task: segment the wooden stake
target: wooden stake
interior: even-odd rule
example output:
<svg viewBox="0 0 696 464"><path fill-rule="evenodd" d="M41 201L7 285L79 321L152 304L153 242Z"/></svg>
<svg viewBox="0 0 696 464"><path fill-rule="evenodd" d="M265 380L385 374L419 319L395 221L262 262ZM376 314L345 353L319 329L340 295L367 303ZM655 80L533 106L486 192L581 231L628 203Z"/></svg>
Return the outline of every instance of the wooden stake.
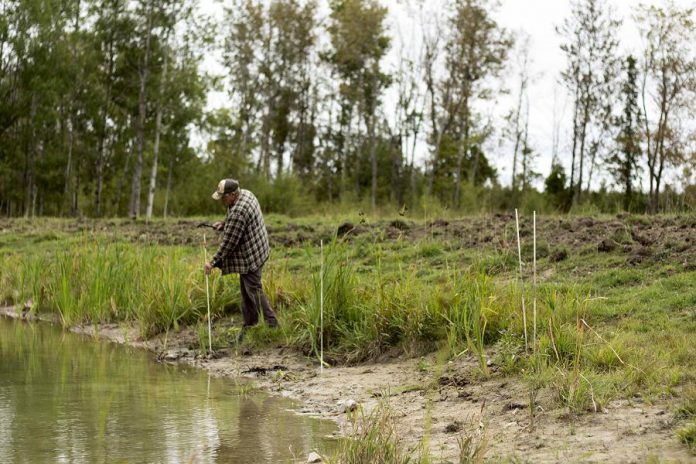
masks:
<svg viewBox="0 0 696 464"><path fill-rule="evenodd" d="M323 304L324 300L323 291L324 270L323 269L324 265L323 250L323 240L320 240L320 262L321 260L320 269L320 373L323 373L323 367L324 363L323 358Z"/></svg>
<svg viewBox="0 0 696 464"><path fill-rule="evenodd" d="M532 342L533 346L533 351L536 352L537 326L537 285L536 246L536 210L533 213L533 326L533 338Z"/></svg>
<svg viewBox="0 0 696 464"><path fill-rule="evenodd" d="M210 306L209 283L209 277L207 271L205 274L206 287L207 305L208 328L209 332L209 353L212 353L212 340L211 317ZM206 237L204 233L203 237L204 247L204 255L205 263L208 263L207 254L207 246Z"/></svg>
<svg viewBox="0 0 696 464"><path fill-rule="evenodd" d="M519 269L519 276L521 289L522 299L522 309L524 330L525 344L525 351L529 350L528 349L528 340L527 327L526 312L524 294L524 284L522 270L521 247L519 227L519 222L518 211L519 210L515 209L516 226L517 238L518 249Z"/></svg>

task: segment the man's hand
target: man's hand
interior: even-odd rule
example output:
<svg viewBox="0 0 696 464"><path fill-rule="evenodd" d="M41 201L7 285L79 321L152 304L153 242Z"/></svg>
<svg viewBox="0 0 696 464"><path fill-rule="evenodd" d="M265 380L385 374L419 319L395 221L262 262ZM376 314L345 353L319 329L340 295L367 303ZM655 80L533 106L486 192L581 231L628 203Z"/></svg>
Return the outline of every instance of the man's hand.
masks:
<svg viewBox="0 0 696 464"><path fill-rule="evenodd" d="M215 230L220 231L222 231L224 227L224 222L222 221L216 221L212 226Z"/></svg>
<svg viewBox="0 0 696 464"><path fill-rule="evenodd" d="M204 266L204 271L206 275L209 275L214 267L213 267L212 263L206 263Z"/></svg>

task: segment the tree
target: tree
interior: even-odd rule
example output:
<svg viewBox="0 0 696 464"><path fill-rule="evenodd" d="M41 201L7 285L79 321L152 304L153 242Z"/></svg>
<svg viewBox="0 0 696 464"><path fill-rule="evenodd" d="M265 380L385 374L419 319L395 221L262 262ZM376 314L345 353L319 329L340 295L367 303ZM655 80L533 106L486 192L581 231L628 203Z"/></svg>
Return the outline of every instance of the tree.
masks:
<svg viewBox="0 0 696 464"><path fill-rule="evenodd" d="M409 188L412 196L416 196L416 177L415 156L417 140L424 118L424 94L420 85L420 77L422 73L419 61L409 56L406 50L403 37L400 36L401 49L400 51L399 70L396 76L395 81L398 87L398 101L396 105L393 124L395 129L389 131L394 145L398 146L401 156L395 157L392 166L394 171L392 175L393 180L392 184L395 186L397 182L396 170L403 168L403 158L405 157L408 165L409 177ZM397 193L397 188L393 187L392 195L400 206L403 202L402 194Z"/></svg>
<svg viewBox="0 0 696 464"><path fill-rule="evenodd" d="M339 95L349 103L350 107L356 107L361 118L365 125L367 134L366 144L369 155L371 170L371 206L376 209L377 193L377 112L380 105L382 92L390 83L390 77L382 71L381 62L389 47L390 41L385 31L386 8L380 6L376 0L332 0L331 5L331 21L328 29L331 40L331 49L326 57L340 81Z"/></svg>
<svg viewBox="0 0 696 464"><path fill-rule="evenodd" d="M609 126L611 114L611 105L619 63L616 51L618 46L616 34L621 22L614 18L614 11L602 0L579 0L572 3L572 13L557 30L565 41L561 47L566 57L567 63L561 77L573 99L574 109L570 187L574 189L573 203L578 204L581 200L584 175L587 167L585 161L588 154L590 155L590 168L587 180L589 188L597 153L601 149L606 130Z"/></svg>
<svg viewBox="0 0 696 464"><path fill-rule="evenodd" d="M624 209L628 211L631 205L633 194L633 185L638 176L639 162L642 153L640 145L640 137L641 115L638 103L637 63L635 57L629 55L626 59L625 67L626 75L622 87L623 112L617 119L616 124L619 130L617 140L618 148L608 160L610 170L617 184L624 189Z"/></svg>
<svg viewBox="0 0 696 464"><path fill-rule="evenodd" d="M664 7L644 6L639 9L637 18L645 45L645 50L642 65L641 95L643 132L649 177L650 210L655 214L658 210L662 178L666 167L677 164L683 157L683 153L678 146L686 141L688 134L681 134L680 118L693 111L692 99L696 90L694 75L696 71L696 61L694 57L693 38L696 33L692 8L680 9L669 1Z"/></svg>
<svg viewBox="0 0 696 464"><path fill-rule="evenodd" d="M96 216L102 216L104 203L103 198L106 170L110 161L108 155L113 149L118 136L117 127L121 124L122 110L114 96L114 91L123 88L123 82L118 81L127 76L127 70L120 68L125 65L122 55L126 51L130 37L134 32L134 23L127 15L126 4L125 0L97 0L91 6L91 13L96 16L92 41L95 55L95 67L91 75L91 84L98 96L100 110L95 122L98 141L96 156L94 177L95 181L94 200L94 211Z"/></svg>
<svg viewBox="0 0 696 464"><path fill-rule="evenodd" d="M449 37L446 46L446 57L445 66L447 73L445 79L451 82L443 86L454 94L454 99L447 96L443 99L458 102L453 109L457 119L457 153L454 177L454 205L459 206L461 184L465 159L471 158L472 162L468 174L469 182L473 185L478 174L481 150L471 150L474 143L482 144L484 132L476 133L474 106L477 100L489 99L492 95L488 87L492 79L497 78L504 68L508 52L513 42L507 31L499 26L489 13L490 4L484 0L466 0L455 4L453 14L450 19Z"/></svg>
<svg viewBox="0 0 696 464"><path fill-rule="evenodd" d="M257 50L263 50L264 19L263 14L263 5L249 0L236 0L231 8L226 9L225 22L227 29L224 35L223 54L223 62L228 71L228 76L230 87L229 91L233 107L237 109L235 118L239 121L238 129L240 136L239 151L243 153L250 152L259 144L255 138L259 124L263 103L260 98L262 83L259 78L259 62L261 58L257 56Z"/></svg>
<svg viewBox="0 0 696 464"><path fill-rule="evenodd" d="M299 161L298 165L303 171L311 170L314 141L314 97L311 68L316 39L316 3L312 1L301 3L297 0L273 0L267 6L251 0L239 0L226 13L227 32L223 48L225 65L228 69L232 100L238 103L238 117L242 123L241 129L245 135L241 149L250 151L258 147L257 171L269 179L273 160L276 168L275 175L278 179L286 170L286 159Z"/></svg>
<svg viewBox="0 0 696 464"><path fill-rule="evenodd" d="M568 208L571 200L570 197L573 193L568 186L568 180L563 166L554 158L552 162L550 173L545 180L545 192L553 205L564 210Z"/></svg>
<svg viewBox="0 0 696 464"><path fill-rule="evenodd" d="M509 126L508 132L508 136L513 143L513 155L512 166L511 187L513 191L517 191L517 177L518 155L522 146L523 137L528 131L523 130L523 127L528 126L528 122L523 121L524 116L528 114L529 104L527 91L530 77L529 73L530 59L530 43L531 39L529 35L524 34L518 42L518 49L516 54L517 60L517 77L519 81L519 87L517 93L516 105L506 118ZM527 111L523 108L526 103Z"/></svg>

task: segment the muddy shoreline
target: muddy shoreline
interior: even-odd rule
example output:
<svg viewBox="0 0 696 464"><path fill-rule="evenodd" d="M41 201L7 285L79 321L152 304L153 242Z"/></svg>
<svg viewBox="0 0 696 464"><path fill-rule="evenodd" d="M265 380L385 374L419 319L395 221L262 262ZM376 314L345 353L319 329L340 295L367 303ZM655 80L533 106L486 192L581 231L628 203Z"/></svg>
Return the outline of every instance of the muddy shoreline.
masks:
<svg viewBox="0 0 696 464"><path fill-rule="evenodd" d="M162 336L145 341L138 338L136 330L125 325L109 324L98 327L87 325L75 327L70 331L152 351L160 362L179 362L205 369L219 377L252 379L259 388L293 399L302 404L299 413L336 421L342 434L351 428L345 408L352 400L369 412L381 402L388 404L403 446L410 450L422 449L423 437L428 436L429 449L434 461L456 461L458 457L458 439L464 434L479 438L484 428L488 446L487 459L518 459L522 462L645 462L653 458L660 462L696 462L696 458L677 440L674 431L678 424L668 402L648 404L639 399L614 401L598 412L574 417L558 406L551 394L542 390L537 402L537 409L532 427L526 387L517 379L495 374L496 366L491 366L494 375L485 381L476 377L476 361L463 356L439 366L433 356L409 359L399 357L359 366L326 368L320 375L318 363L286 348L274 348L256 352L222 349L212 360L197 355L186 347L191 334L185 329L178 333L169 335L167 352L162 350ZM0 315L16 318L21 317L14 308L0 308ZM50 315L37 318L57 323L56 318Z"/></svg>

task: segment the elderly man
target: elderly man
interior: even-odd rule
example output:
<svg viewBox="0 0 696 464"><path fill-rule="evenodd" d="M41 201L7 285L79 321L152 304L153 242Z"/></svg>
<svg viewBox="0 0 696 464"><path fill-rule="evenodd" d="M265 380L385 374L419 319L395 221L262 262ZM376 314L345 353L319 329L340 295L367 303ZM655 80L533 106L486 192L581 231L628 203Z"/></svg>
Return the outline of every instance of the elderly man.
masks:
<svg viewBox="0 0 696 464"><path fill-rule="evenodd" d="M242 300L242 312L244 323L236 342L241 342L248 327L256 325L262 310L267 326L277 327L277 319L262 289L261 275L263 267L269 256L269 244L267 232L259 203L256 197L248 190L240 189L238 181L231 179L223 179L212 196L215 200L219 200L228 208L225 222L216 222L213 227L223 231L223 238L218 250L210 262L205 264L205 271L208 275L214 267L220 268L223 274L238 273L240 277L240 289Z"/></svg>

